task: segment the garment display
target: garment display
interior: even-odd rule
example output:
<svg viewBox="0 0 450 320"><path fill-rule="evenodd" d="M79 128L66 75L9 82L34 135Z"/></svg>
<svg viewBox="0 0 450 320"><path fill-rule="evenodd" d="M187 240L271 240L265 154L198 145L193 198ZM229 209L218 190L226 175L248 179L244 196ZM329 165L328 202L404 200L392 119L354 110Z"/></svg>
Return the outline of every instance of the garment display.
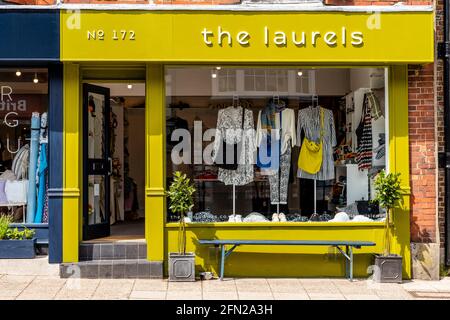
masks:
<svg viewBox="0 0 450 320"><path fill-rule="evenodd" d="M291 147L287 148L285 153L280 156L280 167L278 171L268 177L269 181L270 189L270 198L272 204L287 204L288 189L289 179L291 160Z"/></svg>
<svg viewBox="0 0 450 320"><path fill-rule="evenodd" d="M239 163L239 159L241 158L241 154L240 154L243 150L242 146L243 140L237 141L235 143L231 143L227 142L223 139L219 145L219 149L215 153L215 157L214 164L218 167L223 169L232 170L237 170ZM245 111L245 107L241 112L241 125L240 129L243 130Z"/></svg>
<svg viewBox="0 0 450 320"><path fill-rule="evenodd" d="M19 150L16 154L13 160L12 164L11 169L15 176L14 180L15 179L27 179L28 177L29 158L30 152L30 148L28 144L27 144L22 147Z"/></svg>
<svg viewBox="0 0 450 320"><path fill-rule="evenodd" d="M34 221L36 223L41 223L43 220L45 204L45 195L47 192L46 188L47 186L46 179L47 181L47 172L48 168L47 157L47 143L43 143L41 146L41 150L39 156L39 160L38 177L39 175L38 184L38 191L37 204L37 208Z"/></svg>
<svg viewBox="0 0 450 320"><path fill-rule="evenodd" d="M311 106L300 110L298 114L297 137L297 143L300 148L302 143L301 136L302 130L305 134L305 137L311 141L318 141L320 136L320 109L322 109L324 117L323 118L324 123L323 128L323 141L322 145L323 149L322 160L322 165L320 171L315 174L311 174L298 167L297 177L306 179L327 180L331 180L335 178L334 162L333 155L333 147L337 145L333 112L325 108L319 106L315 107L311 107Z"/></svg>
<svg viewBox="0 0 450 320"><path fill-rule="evenodd" d="M278 144L274 143L270 144L271 129L275 129L275 134L277 141L281 139L281 154L284 154L288 148L292 148L297 143L297 139L295 127L295 113L293 109L287 108L280 110L274 114L273 118L274 120L269 129L267 125L265 125L263 119L272 118L271 116L267 116L267 113L275 109L270 105L269 111L263 110L258 112L258 119L256 133L256 145L260 148L266 145L271 145L276 148ZM280 129L280 121L281 123L281 138L279 133ZM266 172L266 174L271 174L270 172ZM268 152L266 156L269 156ZM265 140L266 144L263 143Z"/></svg>
<svg viewBox="0 0 450 320"><path fill-rule="evenodd" d="M324 113L322 108L320 108L320 134L317 142L309 140L307 137L304 137L300 151L298 162L298 167L304 171L310 174L315 174L320 171L322 166L323 154L323 142L324 120Z"/></svg>
<svg viewBox="0 0 450 320"><path fill-rule="evenodd" d="M29 172L29 180L27 208L26 221L28 223L33 223L36 211L36 177L37 163L39 147L39 143L40 131L41 123L39 113L33 111L31 121L30 153L30 157L29 166L28 174Z"/></svg>
<svg viewBox="0 0 450 320"><path fill-rule="evenodd" d="M366 169L370 169L372 166L372 154L373 150L372 145L372 116L371 105L366 94L364 101L363 112L361 120L357 130L358 142L358 146L357 150L356 161L360 170Z"/></svg>
<svg viewBox="0 0 450 320"><path fill-rule="evenodd" d="M37 169L36 175L37 187L38 191L37 202L37 207L34 222L37 223L43 223L44 213L46 209L46 198L48 183L47 184L48 176L48 170L47 151L48 139L47 114L45 111L41 116L40 144Z"/></svg>
<svg viewBox="0 0 450 320"><path fill-rule="evenodd" d="M216 135L214 143L214 148L213 161L218 152L222 141L224 141L229 144L240 143L243 137L242 150L240 157L238 167L236 170L230 170L219 168L218 175L218 180L222 182L226 185L245 185L253 181L254 169L253 170L254 154L256 150L253 117L253 113L250 109L245 109L244 123L243 130L241 129L243 108L231 106L227 108L219 110L218 114L216 130Z"/></svg>

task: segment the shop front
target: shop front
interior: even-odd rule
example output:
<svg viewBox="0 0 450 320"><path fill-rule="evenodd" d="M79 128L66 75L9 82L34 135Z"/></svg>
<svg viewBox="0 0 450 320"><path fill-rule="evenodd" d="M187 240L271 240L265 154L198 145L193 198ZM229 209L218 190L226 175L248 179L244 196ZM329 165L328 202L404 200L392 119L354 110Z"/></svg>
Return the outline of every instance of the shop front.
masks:
<svg viewBox="0 0 450 320"><path fill-rule="evenodd" d="M196 271L218 272L219 254L217 248L200 245L199 239L279 240L314 240L373 241L376 246L355 251L355 276L368 276L374 253L382 253L385 212L371 202L374 196L374 177L382 170L401 173L403 193L402 206L395 211L392 252L403 256L403 277L411 278L409 203L408 82L407 65L432 63L434 54L432 8L415 6L415 11L393 10L369 13L350 8L345 11L165 11L61 11L61 59L64 63L63 176L62 262L76 263L85 258L86 245L97 241L117 244L124 240L145 243L142 258L149 262L152 277L167 274L168 253L178 251L178 215L169 210L165 193L176 171L185 173L195 185L194 205L187 222L187 250L196 254ZM335 248L325 247L267 246L240 246L227 261L227 276L341 276L345 273L343 260ZM307 141L323 141L320 167L315 170L300 155ZM219 156L229 143L238 145L240 161L236 166L225 166Z"/></svg>
<svg viewBox="0 0 450 320"><path fill-rule="evenodd" d="M61 153L62 119L62 66L59 62L59 12L46 10L33 11L0 9L0 36L2 44L0 57L0 216L11 216L11 227L34 229L37 247L43 253L48 253L50 262L61 262L61 217L62 204L59 191L62 183ZM8 249L15 252L10 255L21 258L19 248L13 248Z"/></svg>

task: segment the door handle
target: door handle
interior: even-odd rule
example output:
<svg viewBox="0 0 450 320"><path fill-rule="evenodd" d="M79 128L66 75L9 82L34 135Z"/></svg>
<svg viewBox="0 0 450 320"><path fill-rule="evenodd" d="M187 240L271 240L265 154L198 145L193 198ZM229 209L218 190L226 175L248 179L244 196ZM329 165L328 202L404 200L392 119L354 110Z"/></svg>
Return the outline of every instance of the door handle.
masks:
<svg viewBox="0 0 450 320"><path fill-rule="evenodd" d="M110 157L108 157L108 165L109 163L108 175L111 176L112 174L113 169L112 158Z"/></svg>

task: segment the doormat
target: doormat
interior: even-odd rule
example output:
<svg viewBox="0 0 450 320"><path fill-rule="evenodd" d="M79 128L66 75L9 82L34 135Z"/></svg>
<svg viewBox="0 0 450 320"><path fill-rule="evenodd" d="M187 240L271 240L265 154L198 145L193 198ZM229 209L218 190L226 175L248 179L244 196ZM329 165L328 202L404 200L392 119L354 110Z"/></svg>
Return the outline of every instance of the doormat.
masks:
<svg viewBox="0 0 450 320"><path fill-rule="evenodd" d="M408 291L413 297L417 298L441 299L450 300L450 292L428 292L412 291Z"/></svg>

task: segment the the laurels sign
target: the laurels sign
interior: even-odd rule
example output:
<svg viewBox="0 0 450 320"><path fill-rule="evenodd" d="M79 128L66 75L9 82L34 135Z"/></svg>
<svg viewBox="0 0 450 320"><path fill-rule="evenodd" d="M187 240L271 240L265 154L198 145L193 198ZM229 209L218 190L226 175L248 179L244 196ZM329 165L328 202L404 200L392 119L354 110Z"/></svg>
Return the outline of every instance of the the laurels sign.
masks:
<svg viewBox="0 0 450 320"><path fill-rule="evenodd" d="M330 47L342 46L345 47L348 45L355 47L360 47L364 45L364 36L363 32L357 31L350 31L344 26L338 31L328 31L324 33L319 31L315 31L307 32L303 31L299 32L294 31L288 32L278 30L274 32L265 25L262 31L264 44L266 46L274 45L282 47L293 44L298 47L305 47L309 45L315 47L321 41ZM240 31L234 34L218 25L217 30L209 29L205 27L201 32L204 43L209 46L217 45L222 46L226 45L231 46L235 43L242 46L249 46L252 40L252 36L250 32L246 31Z"/></svg>

